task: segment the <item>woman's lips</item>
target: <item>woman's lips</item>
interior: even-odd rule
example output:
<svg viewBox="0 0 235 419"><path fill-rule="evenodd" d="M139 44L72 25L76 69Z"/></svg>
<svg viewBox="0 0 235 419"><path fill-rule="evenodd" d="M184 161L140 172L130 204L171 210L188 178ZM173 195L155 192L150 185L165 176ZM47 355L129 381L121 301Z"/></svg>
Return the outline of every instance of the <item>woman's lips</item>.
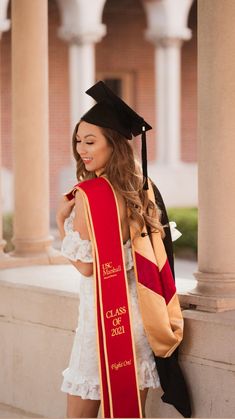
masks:
<svg viewBox="0 0 235 419"><path fill-rule="evenodd" d="M84 163L84 164L88 164L92 162L93 159L91 158L84 158L82 159Z"/></svg>

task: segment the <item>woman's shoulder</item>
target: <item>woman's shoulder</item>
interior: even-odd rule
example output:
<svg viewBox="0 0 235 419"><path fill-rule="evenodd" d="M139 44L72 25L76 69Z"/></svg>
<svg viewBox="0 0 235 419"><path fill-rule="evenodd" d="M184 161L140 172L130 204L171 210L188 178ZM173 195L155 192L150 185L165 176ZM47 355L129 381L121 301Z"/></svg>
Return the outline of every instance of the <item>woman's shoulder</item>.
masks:
<svg viewBox="0 0 235 419"><path fill-rule="evenodd" d="M74 216L73 225L74 231L78 231L82 239L89 240L90 238L87 225L87 221L85 211L83 198L79 191L75 191L75 197Z"/></svg>

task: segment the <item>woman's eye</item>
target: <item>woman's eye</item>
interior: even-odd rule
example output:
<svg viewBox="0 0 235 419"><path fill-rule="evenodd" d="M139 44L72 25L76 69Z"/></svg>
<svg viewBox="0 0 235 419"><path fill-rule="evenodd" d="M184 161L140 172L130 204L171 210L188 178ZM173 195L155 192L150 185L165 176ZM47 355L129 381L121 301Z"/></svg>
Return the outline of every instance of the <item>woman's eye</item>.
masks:
<svg viewBox="0 0 235 419"><path fill-rule="evenodd" d="M84 144L90 145L94 144L94 142L87 142ZM82 143L81 142L81 140L75 140L76 144Z"/></svg>

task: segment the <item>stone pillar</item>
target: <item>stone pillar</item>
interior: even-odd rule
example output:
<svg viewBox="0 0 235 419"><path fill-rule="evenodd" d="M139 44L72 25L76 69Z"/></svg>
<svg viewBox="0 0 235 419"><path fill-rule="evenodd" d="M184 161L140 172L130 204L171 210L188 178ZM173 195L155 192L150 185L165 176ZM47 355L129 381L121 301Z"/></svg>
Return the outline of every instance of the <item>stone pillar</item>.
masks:
<svg viewBox="0 0 235 419"><path fill-rule="evenodd" d="M2 0L0 3L0 77L1 75L1 68L2 64L1 55L1 42L2 32L9 30L10 26L10 20L7 19L7 11L9 0ZM2 214L2 194L1 181L2 183L1 176L1 94L0 97L0 258L6 257L6 255L3 251L4 248L6 243L3 239L3 235ZM0 93L1 91L1 76L0 78Z"/></svg>
<svg viewBox="0 0 235 419"><path fill-rule="evenodd" d="M48 20L47 0L12 0L12 99L13 111L12 115L14 179L15 206L14 211L14 233L13 242L15 249L12 255L17 256L43 255L49 250L52 239L49 235L49 155L48 132Z"/></svg>
<svg viewBox="0 0 235 419"><path fill-rule="evenodd" d="M198 271L195 275L198 282L196 288L184 300L203 310L216 311L235 309L235 165L234 161L235 151L235 143L234 139L235 127L234 109L235 105L235 62L234 51L235 29L235 1L208 0L199 2L198 31L198 101L199 123L198 135L199 139L198 161L199 169L199 221L198 244Z"/></svg>
<svg viewBox="0 0 235 419"><path fill-rule="evenodd" d="M148 26L145 37L155 45L155 65L156 91L155 95L156 99L156 108L158 155L158 163L161 164L175 166L180 162L181 118L180 112L181 96L181 48L183 41L191 39L191 31L187 26L187 20L192 0L147 0L143 2L146 11Z"/></svg>
<svg viewBox="0 0 235 419"><path fill-rule="evenodd" d="M85 92L89 87L95 83L95 43L100 41L106 33L106 26L101 23L103 7L106 0L85 0L71 0L68 5L67 0L58 0L58 4L60 9L62 24L58 32L58 36L69 43L69 61L70 87L70 97L71 133L80 117L92 106L93 101Z"/></svg>
<svg viewBox="0 0 235 419"><path fill-rule="evenodd" d="M70 112L71 134L74 128L79 118L92 106L92 99L88 95L84 94L87 89L95 83L95 51L94 43L88 43L84 42L78 43L71 42L69 45L69 65L70 87Z"/></svg>

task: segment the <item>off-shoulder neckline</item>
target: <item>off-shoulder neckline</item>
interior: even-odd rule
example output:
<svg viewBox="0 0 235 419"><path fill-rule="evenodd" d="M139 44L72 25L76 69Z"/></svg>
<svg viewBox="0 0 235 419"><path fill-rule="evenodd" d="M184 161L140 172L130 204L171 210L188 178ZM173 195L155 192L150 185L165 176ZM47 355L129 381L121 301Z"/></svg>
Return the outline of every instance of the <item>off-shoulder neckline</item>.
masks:
<svg viewBox="0 0 235 419"><path fill-rule="evenodd" d="M129 238L124 244L123 242L123 246L126 247L130 247L131 245L131 239ZM71 212L69 217L66 218L70 218L73 212L74 215L75 210L74 212L75 207L74 206Z"/></svg>

